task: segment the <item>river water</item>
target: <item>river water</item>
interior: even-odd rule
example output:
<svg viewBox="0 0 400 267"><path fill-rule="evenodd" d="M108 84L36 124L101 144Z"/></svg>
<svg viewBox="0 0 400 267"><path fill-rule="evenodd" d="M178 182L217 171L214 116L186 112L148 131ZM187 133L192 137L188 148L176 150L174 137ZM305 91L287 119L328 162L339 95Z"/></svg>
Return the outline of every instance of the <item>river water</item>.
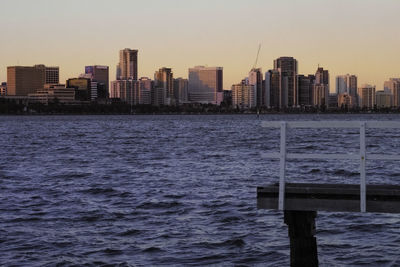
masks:
<svg viewBox="0 0 400 267"><path fill-rule="evenodd" d="M258 118L254 115L174 115L140 116L0 116L0 266L105 266L109 264L123 266L188 266L192 265L289 266L289 240L282 212L256 209L256 186L278 182L279 161L261 158L261 152L277 152L279 148L279 130L262 128L261 120L400 120L400 115L264 115ZM330 213L319 211L316 223L320 266L400 266L400 215L390 214ZM329 129L317 130L301 129L289 131L288 151L304 153L357 153L359 146L359 130ZM358 163L350 161L316 160L292 160L287 165L288 182L345 183L357 183L359 179ZM367 130L367 152L397 154L400 150L400 133L395 130ZM369 183L386 184L400 184L400 163L392 161L367 162L367 179Z"/></svg>

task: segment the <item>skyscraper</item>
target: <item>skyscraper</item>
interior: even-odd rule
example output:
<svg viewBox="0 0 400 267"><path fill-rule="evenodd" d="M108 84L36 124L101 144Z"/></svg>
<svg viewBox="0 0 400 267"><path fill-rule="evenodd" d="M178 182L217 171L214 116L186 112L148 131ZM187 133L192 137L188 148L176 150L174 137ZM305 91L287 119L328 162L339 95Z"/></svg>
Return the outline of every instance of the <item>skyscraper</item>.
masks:
<svg viewBox="0 0 400 267"><path fill-rule="evenodd" d="M209 104L221 104L217 102L224 100L223 99L223 67L211 67L197 66L189 69L189 100L192 102Z"/></svg>
<svg viewBox="0 0 400 267"><path fill-rule="evenodd" d="M55 85L59 84L59 67L45 67L44 65L40 65L45 68L45 84L51 84Z"/></svg>
<svg viewBox="0 0 400 267"><path fill-rule="evenodd" d="M139 81L134 80L130 79L131 80L120 80L112 81L111 83L111 87L110 94L111 98L118 98L122 101L127 103L131 105L135 105L139 104Z"/></svg>
<svg viewBox="0 0 400 267"><path fill-rule="evenodd" d="M45 68L34 66L35 67L17 66L7 67L7 94L13 96L26 96L30 93L35 93L39 89L43 89L45 82Z"/></svg>
<svg viewBox="0 0 400 267"><path fill-rule="evenodd" d="M373 109L376 103L376 91L375 86L367 85L369 84L363 84L358 90L359 99L360 99L359 103L360 107L364 108Z"/></svg>
<svg viewBox="0 0 400 267"><path fill-rule="evenodd" d="M120 75L117 79L122 80L130 80L128 79L137 80L138 78L138 50L134 50L127 48L123 50L120 50L120 59L118 67L117 74L119 71Z"/></svg>
<svg viewBox="0 0 400 267"><path fill-rule="evenodd" d="M263 80L264 95L265 93L263 100L263 105L266 107L270 108L271 106L271 80L272 70L268 70L270 71L265 72L264 81Z"/></svg>
<svg viewBox="0 0 400 267"><path fill-rule="evenodd" d="M347 75L340 75L336 77L336 93L337 95L347 93L352 99L351 101L352 105L357 105L357 98L358 100L357 93L357 87L358 89L357 80L357 76L355 75L345 74Z"/></svg>
<svg viewBox="0 0 400 267"><path fill-rule="evenodd" d="M269 72L270 80L270 106L274 108L280 108L281 106L281 76L279 71L277 70L272 70Z"/></svg>
<svg viewBox="0 0 400 267"><path fill-rule="evenodd" d="M263 78L262 69L260 68L254 68L256 69L252 69L249 73L248 81L249 85L254 85L256 92L256 104L258 108L259 108L265 104L263 100L265 98L265 94L263 86Z"/></svg>
<svg viewBox="0 0 400 267"><path fill-rule="evenodd" d="M315 83L313 89L313 105L315 106L324 107L322 106L328 107L329 91L329 74L328 70L324 70L323 68L318 67L318 68L315 75Z"/></svg>
<svg viewBox="0 0 400 267"><path fill-rule="evenodd" d="M33 67L23 66L13 66L7 67L7 73L8 95L26 96L30 93L35 93L39 89L43 89L45 84L59 84L59 67L47 67L44 65L34 65Z"/></svg>
<svg viewBox="0 0 400 267"><path fill-rule="evenodd" d="M279 73L279 83L278 87L279 95L279 108L290 107L294 107L298 105L297 79L298 64L296 59L292 57L280 57L274 61L274 70Z"/></svg>
<svg viewBox="0 0 400 267"><path fill-rule="evenodd" d="M149 78L145 77L143 77L139 79L139 104L151 105L151 92L154 86L154 82Z"/></svg>
<svg viewBox="0 0 400 267"><path fill-rule="evenodd" d="M188 79L178 78L176 79L174 79L174 98L177 100L178 104L186 103L189 101L188 96Z"/></svg>
<svg viewBox="0 0 400 267"><path fill-rule="evenodd" d="M232 85L231 92L232 90L232 104L234 108L247 109L252 108L257 106L257 96L256 85L248 84L243 80L240 84Z"/></svg>
<svg viewBox="0 0 400 267"><path fill-rule="evenodd" d="M400 78L390 78L389 81L385 81L384 84L384 88L385 90L389 90L393 96L393 101L392 103L394 107L400 107Z"/></svg>
<svg viewBox="0 0 400 267"><path fill-rule="evenodd" d="M314 75L307 75L309 76L302 75L298 75L297 77L298 87L299 105L302 106L308 106L312 105L313 98L312 96L315 77Z"/></svg>
<svg viewBox="0 0 400 267"><path fill-rule="evenodd" d="M85 72L86 74L90 74L92 75L92 79L96 82L104 85L104 89L107 93L108 95L109 89L109 68L108 66L94 65L92 66L85 66Z"/></svg>
<svg viewBox="0 0 400 267"><path fill-rule="evenodd" d="M154 84L156 88L164 88L165 92L165 98L166 96L165 104L172 104L175 102L173 89L174 90L173 76L172 69L170 68L163 67L156 71L154 75Z"/></svg>

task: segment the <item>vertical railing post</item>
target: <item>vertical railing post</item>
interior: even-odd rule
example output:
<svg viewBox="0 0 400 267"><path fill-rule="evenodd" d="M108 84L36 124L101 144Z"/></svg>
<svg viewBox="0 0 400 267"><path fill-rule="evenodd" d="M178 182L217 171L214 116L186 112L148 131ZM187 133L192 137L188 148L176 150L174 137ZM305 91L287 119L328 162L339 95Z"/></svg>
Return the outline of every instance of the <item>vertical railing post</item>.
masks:
<svg viewBox="0 0 400 267"><path fill-rule="evenodd" d="M278 209L280 210L284 210L285 187L285 182L286 162L286 122L281 122L280 145L280 173L279 192Z"/></svg>
<svg viewBox="0 0 400 267"><path fill-rule="evenodd" d="M366 128L366 123L361 121L360 126L360 208L361 212L366 212L366 142L365 138Z"/></svg>

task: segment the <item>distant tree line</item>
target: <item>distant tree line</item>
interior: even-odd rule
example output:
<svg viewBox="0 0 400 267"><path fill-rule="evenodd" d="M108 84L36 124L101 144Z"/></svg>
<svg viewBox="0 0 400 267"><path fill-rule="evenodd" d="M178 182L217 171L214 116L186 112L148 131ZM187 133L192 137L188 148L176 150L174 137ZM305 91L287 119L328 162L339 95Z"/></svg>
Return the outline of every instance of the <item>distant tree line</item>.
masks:
<svg viewBox="0 0 400 267"><path fill-rule="evenodd" d="M373 109L361 108L349 108L345 106L337 108L328 108L324 106L318 107L295 107L281 109L273 108L264 108L241 109L238 107L234 107L223 102L221 105L205 104L187 104L172 106L160 105L162 106L142 105L130 105L124 102L118 101L114 101L110 103L105 103L87 102L73 105L60 103L57 99L47 105L40 103L22 103L18 101L2 98L0 98L0 114L11 114L16 115L21 114L41 114L45 115L52 114L140 114L254 114L258 113L263 114L286 113L298 114L305 113L400 113L400 108L379 108L375 106Z"/></svg>

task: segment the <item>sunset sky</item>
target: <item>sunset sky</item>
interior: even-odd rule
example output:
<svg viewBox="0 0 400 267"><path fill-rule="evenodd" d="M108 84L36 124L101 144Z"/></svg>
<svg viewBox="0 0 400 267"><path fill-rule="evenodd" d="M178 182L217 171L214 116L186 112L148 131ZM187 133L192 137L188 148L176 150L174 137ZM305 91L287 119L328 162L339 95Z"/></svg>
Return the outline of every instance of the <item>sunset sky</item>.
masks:
<svg viewBox="0 0 400 267"><path fill-rule="evenodd" d="M335 88L334 77L340 74L356 74L359 78L359 84L368 83L376 85L378 90L382 90L384 80L393 77L400 77L400 0L202 0L67 0L1 0L0 33L1 38L0 61L0 81L7 81L6 66L40 64L60 66L61 83L84 72L84 66L96 64L110 66L110 81L115 79L115 67L118 62L118 50L125 48L139 49L139 76L153 77L155 70L163 66L173 68L174 77L187 77L188 68L198 65L224 66L224 88L228 89L247 75L255 60L258 44L262 44L258 64L265 71L273 67L273 60L281 56L293 56L299 61L299 74L314 74L318 64L330 71L332 92Z"/></svg>

